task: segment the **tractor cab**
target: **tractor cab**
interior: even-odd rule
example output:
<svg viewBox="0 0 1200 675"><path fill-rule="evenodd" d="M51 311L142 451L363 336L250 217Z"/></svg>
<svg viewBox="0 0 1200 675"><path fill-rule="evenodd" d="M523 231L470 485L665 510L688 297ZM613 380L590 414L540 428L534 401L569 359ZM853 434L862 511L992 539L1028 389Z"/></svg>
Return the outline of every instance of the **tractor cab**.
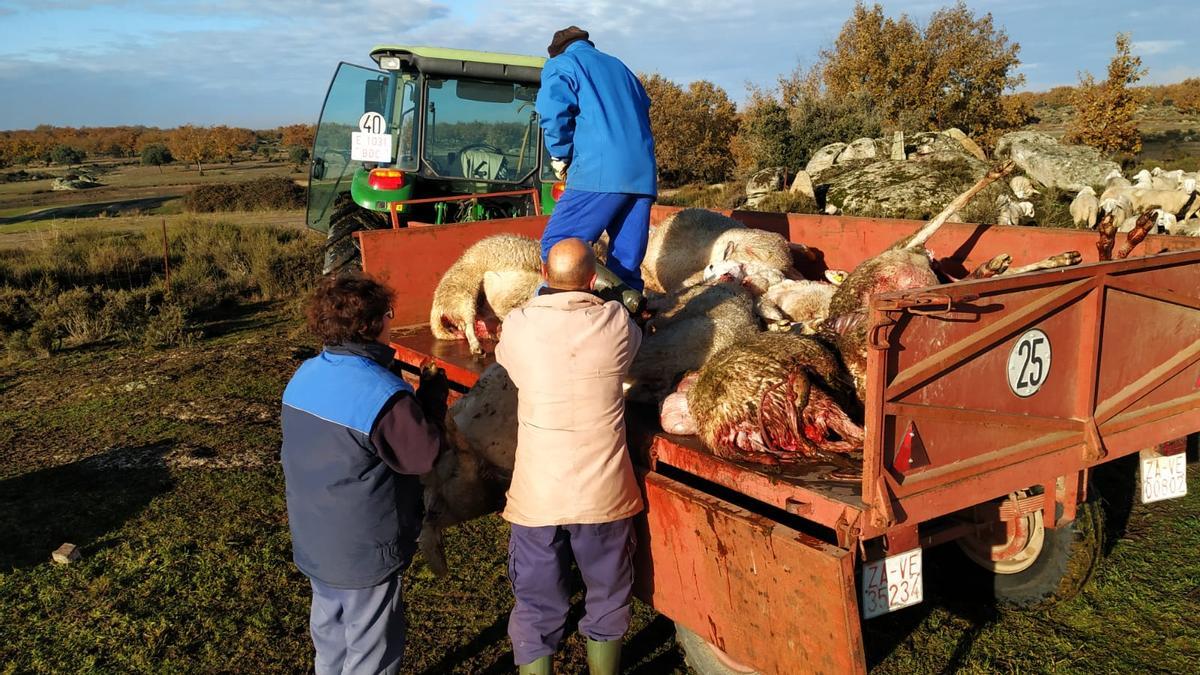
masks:
<svg viewBox="0 0 1200 675"><path fill-rule="evenodd" d="M370 52L378 70L341 62L328 91L314 139L306 220L308 227L327 233L325 273L337 272L360 261L354 231L387 227L406 227L411 223L444 224L549 213L563 188L549 168L535 107L544 58L476 51L421 47L379 46Z"/></svg>

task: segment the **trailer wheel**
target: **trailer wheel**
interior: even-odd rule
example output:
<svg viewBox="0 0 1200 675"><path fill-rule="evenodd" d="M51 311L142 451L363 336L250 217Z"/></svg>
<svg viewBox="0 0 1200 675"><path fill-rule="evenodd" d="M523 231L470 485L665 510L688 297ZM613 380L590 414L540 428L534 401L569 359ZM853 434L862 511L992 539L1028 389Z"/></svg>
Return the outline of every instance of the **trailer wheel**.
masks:
<svg viewBox="0 0 1200 675"><path fill-rule="evenodd" d="M1089 581L1103 553L1104 527L1103 510L1093 490L1093 499L1078 505L1075 520L1052 529L1045 528L1040 511L1023 516L1016 533L1004 546L1009 548L999 560L993 559L991 544L971 537L958 540L959 547L965 555L988 573L995 599L1000 603L1016 609L1039 610L1074 597Z"/></svg>
<svg viewBox="0 0 1200 675"><path fill-rule="evenodd" d="M390 225L386 215L377 213L361 207L354 202L348 191L337 196L330 219L330 226L325 247L323 271L326 275L361 269L361 255L357 241L352 235L355 231L386 228Z"/></svg>
<svg viewBox="0 0 1200 675"><path fill-rule="evenodd" d="M758 675L758 671L735 661L721 650L679 623L676 623L676 639L683 651L685 662L696 675Z"/></svg>

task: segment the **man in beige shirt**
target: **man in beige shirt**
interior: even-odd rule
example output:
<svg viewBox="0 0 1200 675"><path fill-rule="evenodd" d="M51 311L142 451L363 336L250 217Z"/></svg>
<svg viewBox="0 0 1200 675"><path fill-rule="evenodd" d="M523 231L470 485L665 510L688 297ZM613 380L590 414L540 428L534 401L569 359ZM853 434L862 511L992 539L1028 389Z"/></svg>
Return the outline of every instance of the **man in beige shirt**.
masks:
<svg viewBox="0 0 1200 675"><path fill-rule="evenodd" d="M626 445L622 384L641 342L641 333L619 302L602 300L590 292L595 282L595 262L590 246L578 239L566 239L552 246L542 271L548 285L533 300L504 318L502 335L494 354L518 388L518 441L513 477L503 517L510 522L509 575L516 597L508 628L520 673L549 673L552 657L563 636L569 602L567 574L573 556L587 588L585 614L578 627L586 635L589 667L593 675L618 673L621 642L630 620L633 539L632 518L644 509Z"/></svg>

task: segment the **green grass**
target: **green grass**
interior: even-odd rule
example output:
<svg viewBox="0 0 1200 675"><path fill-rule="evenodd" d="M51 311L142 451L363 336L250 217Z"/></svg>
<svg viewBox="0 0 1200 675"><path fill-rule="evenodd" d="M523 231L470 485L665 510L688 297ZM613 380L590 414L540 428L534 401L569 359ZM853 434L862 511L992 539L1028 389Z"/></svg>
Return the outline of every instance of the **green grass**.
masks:
<svg viewBox="0 0 1200 675"><path fill-rule="evenodd" d="M109 672L298 672L311 656L306 630L308 586L291 564L281 475L277 467L277 396L293 370L316 346L295 328L296 318L285 305L262 303L203 327L209 335L192 346L161 351L103 345L0 367L0 542L0 660L12 672L104 671ZM1200 609L1195 579L1200 570L1200 500L1192 467L1193 493L1184 499L1135 509L1127 531L1083 595L1054 609L1033 615L997 611L962 587L958 569L930 554L926 604L865 623L867 645L875 673L1185 671L1200 655L1200 629L1192 619ZM492 516L451 531L447 540L453 576L436 580L418 559L408 576L410 647L405 672L508 672L512 660L504 626L512 598L505 574L506 526ZM629 673L685 672L670 623L639 603L631 635ZM559 656L560 672L582 672L583 643L573 631ZM65 540L83 546L84 559L66 568L47 563L49 553Z"/></svg>

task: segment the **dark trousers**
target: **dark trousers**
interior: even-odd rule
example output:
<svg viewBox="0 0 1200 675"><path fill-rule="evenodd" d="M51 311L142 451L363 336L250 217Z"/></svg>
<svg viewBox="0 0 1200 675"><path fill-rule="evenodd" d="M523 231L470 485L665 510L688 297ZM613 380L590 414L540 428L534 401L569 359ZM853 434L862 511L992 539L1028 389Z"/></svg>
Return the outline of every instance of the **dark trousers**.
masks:
<svg viewBox="0 0 1200 675"><path fill-rule="evenodd" d="M513 645L515 664L523 665L555 652L563 636L569 605L568 571L573 556L586 586L585 614L579 623L579 631L592 640L607 641L622 638L630 624L633 574L632 555L635 544L631 518L602 524L529 527L512 524L509 546L509 576L515 594L515 605L510 615L508 631Z"/></svg>
<svg viewBox="0 0 1200 675"><path fill-rule="evenodd" d="M317 675L378 674L394 675L400 671L404 650L406 628L402 595L402 581L398 573L381 585L360 589L337 589L311 578L313 593L310 617L310 631L316 652L314 666Z"/></svg>
<svg viewBox="0 0 1200 675"><path fill-rule="evenodd" d="M609 235L609 250L606 265L615 275L632 288L641 292L644 286L639 268L645 255L648 241L650 210L654 198L650 196L620 193L598 193L567 189L557 203L544 231L541 242L543 262L553 245L564 239L578 238L593 244L606 231Z"/></svg>

